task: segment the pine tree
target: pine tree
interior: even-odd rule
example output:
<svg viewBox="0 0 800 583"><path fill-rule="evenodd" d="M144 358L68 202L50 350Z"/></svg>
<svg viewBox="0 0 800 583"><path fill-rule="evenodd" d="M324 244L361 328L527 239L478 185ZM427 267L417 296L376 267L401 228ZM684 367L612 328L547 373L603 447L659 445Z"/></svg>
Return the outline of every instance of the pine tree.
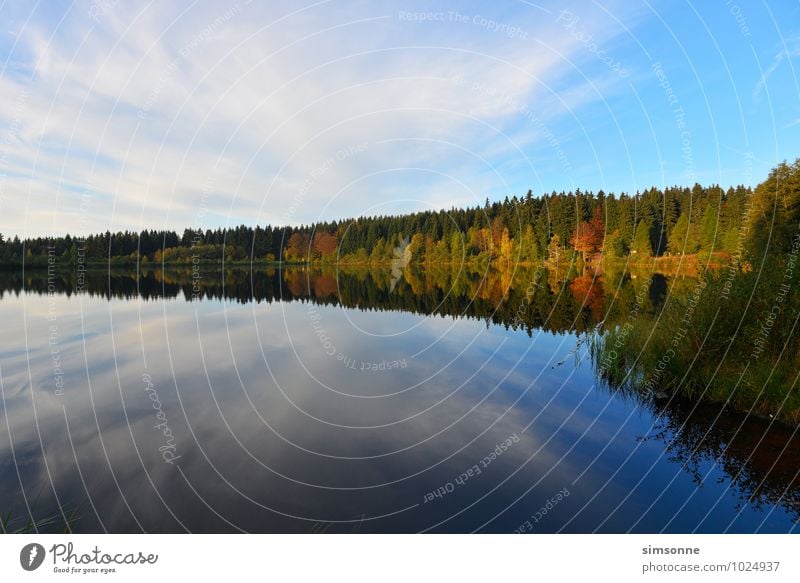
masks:
<svg viewBox="0 0 800 583"><path fill-rule="evenodd" d="M715 247L717 234L718 220L718 213L716 208L711 204L707 204L704 210L700 226L699 241L701 249L705 252L712 252Z"/></svg>
<svg viewBox="0 0 800 583"><path fill-rule="evenodd" d="M784 254L797 249L798 225L800 225L800 158L790 165L784 162L771 171L767 179L756 188L752 198L752 207L750 212L748 250L753 261L760 261L763 256Z"/></svg>
<svg viewBox="0 0 800 583"><path fill-rule="evenodd" d="M640 258L644 258L651 257L653 253L653 249L651 241L651 231L653 227L653 222L649 219L642 219L636 226L631 252L636 254Z"/></svg>
<svg viewBox="0 0 800 583"><path fill-rule="evenodd" d="M698 249L698 240L695 225L691 224L688 212L684 212L680 216L675 226L670 233L668 246L669 250L672 254L694 254Z"/></svg>

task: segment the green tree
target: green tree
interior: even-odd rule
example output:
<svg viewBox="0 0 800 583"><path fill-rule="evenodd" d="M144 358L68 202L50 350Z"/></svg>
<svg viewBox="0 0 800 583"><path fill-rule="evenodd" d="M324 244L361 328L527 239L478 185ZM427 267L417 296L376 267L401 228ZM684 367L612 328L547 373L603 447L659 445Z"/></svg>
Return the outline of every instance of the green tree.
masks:
<svg viewBox="0 0 800 583"><path fill-rule="evenodd" d="M708 204L704 210L700 226L700 234L699 238L700 248L705 252L711 252L716 248L716 243L718 220L718 213L713 204Z"/></svg>
<svg viewBox="0 0 800 583"><path fill-rule="evenodd" d="M688 213L683 212L669 235L668 248L672 254L692 254L696 252L698 247L698 241L695 226L691 224Z"/></svg>
<svg viewBox="0 0 800 583"><path fill-rule="evenodd" d="M651 231L653 227L652 221L648 219L642 219L637 225L635 230L633 243L631 251L639 257L651 257L653 253L653 249L651 241Z"/></svg>
<svg viewBox="0 0 800 583"><path fill-rule="evenodd" d="M603 253L605 257L614 258L620 258L626 255L628 251L627 246L620 233L619 228L606 236L603 248Z"/></svg>
<svg viewBox="0 0 800 583"><path fill-rule="evenodd" d="M800 158L790 165L784 162L772 170L766 180L756 188L752 198L749 227L748 250L753 261L760 261L763 256L784 254L795 248L800 222Z"/></svg>

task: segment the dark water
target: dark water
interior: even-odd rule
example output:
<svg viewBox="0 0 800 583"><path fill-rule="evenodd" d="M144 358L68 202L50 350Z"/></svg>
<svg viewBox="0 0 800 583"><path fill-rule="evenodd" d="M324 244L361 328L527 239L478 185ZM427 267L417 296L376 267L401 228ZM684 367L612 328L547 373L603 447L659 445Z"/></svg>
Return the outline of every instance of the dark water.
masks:
<svg viewBox="0 0 800 583"><path fill-rule="evenodd" d="M0 274L2 417L0 424L0 510L20 529L31 514L42 530L58 529L64 515L78 532L399 532L422 531L445 532L787 532L796 529L800 508L800 443L790 428L733 413L725 408L618 393L598 383L587 350L586 335L628 312L638 296L643 314L656 314L667 293L681 293L691 282L664 276L555 277L540 269L488 276L480 273L307 270L273 271L183 272L90 272L86 278L42 272Z"/></svg>

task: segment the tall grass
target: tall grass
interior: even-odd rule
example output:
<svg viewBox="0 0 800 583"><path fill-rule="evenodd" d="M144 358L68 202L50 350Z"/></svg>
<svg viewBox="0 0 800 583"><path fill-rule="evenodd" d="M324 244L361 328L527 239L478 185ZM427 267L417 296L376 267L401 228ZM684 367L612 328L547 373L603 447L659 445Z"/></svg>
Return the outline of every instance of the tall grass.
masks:
<svg viewBox="0 0 800 583"><path fill-rule="evenodd" d="M77 508L68 512L63 515L59 513L36 519L30 514L23 516L17 516L10 512L0 516L0 534L6 534L56 533L63 534L73 533L73 528L79 519L79 513Z"/></svg>
<svg viewBox="0 0 800 583"><path fill-rule="evenodd" d="M612 387L636 392L645 397L679 395L693 399L702 399L725 403L738 410L769 417L773 416L794 424L800 423L800 392L797 386L797 378L800 371L800 330L797 325L800 312L800 265L794 266L788 261L771 260L762 271L739 272L731 279L726 272L707 273L686 295L669 297L662 312L654 319L644 318L605 331L592 341L590 348L594 365L602 378Z"/></svg>

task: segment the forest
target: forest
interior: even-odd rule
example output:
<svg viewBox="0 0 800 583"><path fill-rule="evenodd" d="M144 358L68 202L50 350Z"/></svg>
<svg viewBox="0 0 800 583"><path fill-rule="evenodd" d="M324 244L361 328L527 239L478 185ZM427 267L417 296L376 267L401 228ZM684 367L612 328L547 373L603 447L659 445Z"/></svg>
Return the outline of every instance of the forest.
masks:
<svg viewBox="0 0 800 583"><path fill-rule="evenodd" d="M71 235L22 239L0 235L0 265L33 267L46 265L105 264L179 264L221 262L230 263L329 262L382 264L402 257L408 262L438 263L469 262L483 265L526 264L547 261L558 263L563 256L591 261L599 257L635 260L681 255L725 258L739 255L752 189L742 186L728 188L695 186L691 187L652 188L632 195L577 191L535 195L531 192L471 208L421 212L396 216L375 216L297 226L246 226L177 232L152 230L109 232L82 237Z"/></svg>

